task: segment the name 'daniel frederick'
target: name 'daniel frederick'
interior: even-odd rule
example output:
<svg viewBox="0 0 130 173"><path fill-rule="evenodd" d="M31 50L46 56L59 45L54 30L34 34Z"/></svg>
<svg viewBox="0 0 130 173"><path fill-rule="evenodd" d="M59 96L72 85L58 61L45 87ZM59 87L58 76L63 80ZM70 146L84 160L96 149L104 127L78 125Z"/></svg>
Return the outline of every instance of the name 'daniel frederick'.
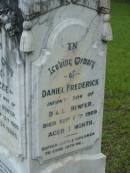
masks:
<svg viewBox="0 0 130 173"><path fill-rule="evenodd" d="M81 89L85 89L91 87L98 86L99 84L99 79L96 79L92 80L86 81L79 83L72 84L68 84L64 87L52 88L53 89L42 90L42 97L44 98L49 96L53 96L63 94L67 92L76 91Z"/></svg>

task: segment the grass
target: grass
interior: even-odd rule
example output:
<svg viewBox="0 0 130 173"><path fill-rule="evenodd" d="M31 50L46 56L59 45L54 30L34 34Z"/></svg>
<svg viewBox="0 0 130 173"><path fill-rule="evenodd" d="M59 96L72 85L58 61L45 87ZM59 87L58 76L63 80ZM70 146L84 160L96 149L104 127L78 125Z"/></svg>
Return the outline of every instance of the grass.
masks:
<svg viewBox="0 0 130 173"><path fill-rule="evenodd" d="M103 151L107 156L107 173L130 173L130 3L121 3L113 2L112 5L112 25L114 38L113 42L109 43L108 49L107 70L106 88L105 105L104 119L103 134Z"/></svg>

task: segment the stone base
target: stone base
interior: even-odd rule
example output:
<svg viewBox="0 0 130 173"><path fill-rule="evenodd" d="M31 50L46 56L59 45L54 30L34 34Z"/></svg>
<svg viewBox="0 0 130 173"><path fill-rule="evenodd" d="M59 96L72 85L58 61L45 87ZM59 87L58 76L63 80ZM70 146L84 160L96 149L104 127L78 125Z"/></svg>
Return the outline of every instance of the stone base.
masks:
<svg viewBox="0 0 130 173"><path fill-rule="evenodd" d="M58 162L52 165L45 169L46 170L41 171L41 173L105 173L105 169L106 157L102 154L97 154L95 155L82 155L75 157L69 157L60 162Z"/></svg>
<svg viewBox="0 0 130 173"><path fill-rule="evenodd" d="M106 158L102 153L93 155L79 154L75 156L69 156L63 159L59 160L58 161L54 160L54 163L48 163L44 165L44 164L41 165L37 163L39 161L35 161L19 160L20 159L16 160L15 158L9 156L7 152L3 151L2 155L1 153L0 156L0 173L105 173ZM39 169L33 169L33 167L35 164L40 166L35 166ZM34 164L29 164L30 161L30 163L32 162ZM33 165L32 167L30 166Z"/></svg>

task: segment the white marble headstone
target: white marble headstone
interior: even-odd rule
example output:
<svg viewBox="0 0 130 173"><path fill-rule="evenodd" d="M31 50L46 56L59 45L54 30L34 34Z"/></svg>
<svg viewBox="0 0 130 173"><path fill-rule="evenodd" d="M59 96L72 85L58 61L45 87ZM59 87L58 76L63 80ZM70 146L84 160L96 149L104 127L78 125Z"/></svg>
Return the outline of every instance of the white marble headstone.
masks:
<svg viewBox="0 0 130 173"><path fill-rule="evenodd" d="M55 18L52 30L46 42L46 47L41 47L38 58L32 63L32 119L33 121L32 126L35 130L32 137L33 151L33 156L43 158L43 161L68 153L91 146L100 138L100 122L103 106L104 73L105 59L105 47L100 39L101 35L101 27L100 18L97 13L90 10L86 10L81 13L82 7L71 7L71 9L77 11L72 15L71 13L71 18L67 18L70 12L68 7L64 13L61 9ZM58 16L62 16L57 23ZM79 13L77 12L79 8Z"/></svg>
<svg viewBox="0 0 130 173"><path fill-rule="evenodd" d="M105 157L101 152L101 145L102 123L104 96L105 75L106 61L106 43L102 39L102 32L104 24L104 15L98 13L99 0L70 0L61 1L59 0L45 0L27 1L19 0L19 6L23 13L25 18L23 30L20 43L18 44L15 39L11 38L2 27L0 34L0 173L73 173L105 173Z"/></svg>

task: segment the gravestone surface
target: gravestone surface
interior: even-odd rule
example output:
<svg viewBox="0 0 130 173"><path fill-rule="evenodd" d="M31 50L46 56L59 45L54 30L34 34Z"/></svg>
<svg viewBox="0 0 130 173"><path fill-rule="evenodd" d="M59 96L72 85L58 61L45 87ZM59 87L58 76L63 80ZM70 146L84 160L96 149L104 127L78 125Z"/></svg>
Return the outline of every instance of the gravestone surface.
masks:
<svg viewBox="0 0 130 173"><path fill-rule="evenodd" d="M3 29L1 36L1 47L0 68L0 121L0 140L2 144L12 152L17 155L24 155L24 148L25 143L24 139L25 133L24 128L25 130L25 124L24 97L23 99L24 93L24 79L23 72L24 74L24 69L23 65L19 66L16 62L19 55L18 52L17 47L16 49L15 44L13 45L6 35L5 31Z"/></svg>
<svg viewBox="0 0 130 173"><path fill-rule="evenodd" d="M37 127L33 135L33 141L38 141L37 144L33 142L33 146L34 156L43 157L43 160L49 159L66 153L94 145L95 141L100 138L100 132L99 127L100 117L99 115L102 110L103 99L98 99L102 96L104 85L104 80L105 48L101 43L99 31L100 31L100 20L96 12L86 11L79 15L75 6L70 9L77 11L72 14L78 18L74 19L68 19L69 10L64 12L59 10L59 17L63 13L63 18L61 18L59 24L51 31L45 47L41 47L39 56L32 64L32 82L33 104L32 108L33 126ZM85 19L81 22L80 18ZM88 20L85 16L89 16Z"/></svg>
<svg viewBox="0 0 130 173"><path fill-rule="evenodd" d="M101 152L102 121L103 115L104 93L105 78L107 41L111 41L112 37L110 22L110 7L108 0L22 0L16 1L11 0L0 2L0 173L73 173L71 172L79 173L105 173L105 166L106 158Z"/></svg>

